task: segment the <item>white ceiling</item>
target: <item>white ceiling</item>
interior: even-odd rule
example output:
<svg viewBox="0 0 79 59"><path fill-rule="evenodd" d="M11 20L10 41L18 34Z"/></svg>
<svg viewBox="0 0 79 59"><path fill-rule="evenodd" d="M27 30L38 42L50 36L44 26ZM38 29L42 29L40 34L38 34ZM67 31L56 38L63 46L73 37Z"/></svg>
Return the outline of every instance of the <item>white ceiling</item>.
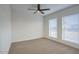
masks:
<svg viewBox="0 0 79 59"><path fill-rule="evenodd" d="M33 9L31 8L36 9L36 6L38 5L34 4L14 4L16 5L12 5L12 10L16 12L22 12L30 14L34 14L32 13L36 11L28 10L29 9ZM50 8L50 10L48 11L44 11L45 14L43 15L46 15L60 10L68 7L72 6L72 4L41 4L41 8Z"/></svg>

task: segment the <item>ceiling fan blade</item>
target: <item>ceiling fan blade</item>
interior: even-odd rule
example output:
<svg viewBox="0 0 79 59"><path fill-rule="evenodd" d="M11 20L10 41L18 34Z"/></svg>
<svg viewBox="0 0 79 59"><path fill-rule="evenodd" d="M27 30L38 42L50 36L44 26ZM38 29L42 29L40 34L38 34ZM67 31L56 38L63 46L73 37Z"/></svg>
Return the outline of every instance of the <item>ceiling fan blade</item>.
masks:
<svg viewBox="0 0 79 59"><path fill-rule="evenodd" d="M45 13L41 11L40 11L43 15Z"/></svg>
<svg viewBox="0 0 79 59"><path fill-rule="evenodd" d="M27 9L30 10L37 10L35 9Z"/></svg>
<svg viewBox="0 0 79 59"><path fill-rule="evenodd" d="M38 4L37 7L38 10L40 10L40 4Z"/></svg>
<svg viewBox="0 0 79 59"><path fill-rule="evenodd" d="M34 15L37 11L37 9L35 13L34 11Z"/></svg>
<svg viewBox="0 0 79 59"><path fill-rule="evenodd" d="M51 10L49 9L39 9L42 11Z"/></svg>

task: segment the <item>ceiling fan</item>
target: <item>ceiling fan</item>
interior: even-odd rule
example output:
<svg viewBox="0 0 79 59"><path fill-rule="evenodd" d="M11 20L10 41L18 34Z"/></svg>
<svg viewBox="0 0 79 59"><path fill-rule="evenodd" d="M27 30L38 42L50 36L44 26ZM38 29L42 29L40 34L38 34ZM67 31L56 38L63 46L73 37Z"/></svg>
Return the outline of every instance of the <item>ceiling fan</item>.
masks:
<svg viewBox="0 0 79 59"><path fill-rule="evenodd" d="M51 10L49 8L45 9L41 9L40 6L40 4L37 4L37 9L27 9L30 10L35 10L34 14L38 12L38 11L43 14L45 13L43 11Z"/></svg>

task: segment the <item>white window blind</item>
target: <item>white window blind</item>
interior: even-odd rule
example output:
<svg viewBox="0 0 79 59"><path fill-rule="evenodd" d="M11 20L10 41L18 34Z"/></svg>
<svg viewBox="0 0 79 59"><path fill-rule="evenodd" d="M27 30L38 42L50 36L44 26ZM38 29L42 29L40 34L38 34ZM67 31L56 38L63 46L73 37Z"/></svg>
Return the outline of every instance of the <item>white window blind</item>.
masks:
<svg viewBox="0 0 79 59"><path fill-rule="evenodd" d="M78 44L79 44L79 14L74 14L72 15L64 16L62 22L62 39L67 41L72 42Z"/></svg>
<svg viewBox="0 0 79 59"><path fill-rule="evenodd" d="M54 18L50 20L49 21L49 36L55 38L57 38L57 20L58 19Z"/></svg>

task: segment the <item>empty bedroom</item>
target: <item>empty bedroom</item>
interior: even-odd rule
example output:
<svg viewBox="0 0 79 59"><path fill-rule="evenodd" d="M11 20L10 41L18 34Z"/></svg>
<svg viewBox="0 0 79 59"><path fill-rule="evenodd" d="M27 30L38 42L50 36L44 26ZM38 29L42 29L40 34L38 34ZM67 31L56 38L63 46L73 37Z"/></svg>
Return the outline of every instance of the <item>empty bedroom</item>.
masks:
<svg viewBox="0 0 79 59"><path fill-rule="evenodd" d="M79 5L77 4L0 4L0 54L79 54Z"/></svg>

